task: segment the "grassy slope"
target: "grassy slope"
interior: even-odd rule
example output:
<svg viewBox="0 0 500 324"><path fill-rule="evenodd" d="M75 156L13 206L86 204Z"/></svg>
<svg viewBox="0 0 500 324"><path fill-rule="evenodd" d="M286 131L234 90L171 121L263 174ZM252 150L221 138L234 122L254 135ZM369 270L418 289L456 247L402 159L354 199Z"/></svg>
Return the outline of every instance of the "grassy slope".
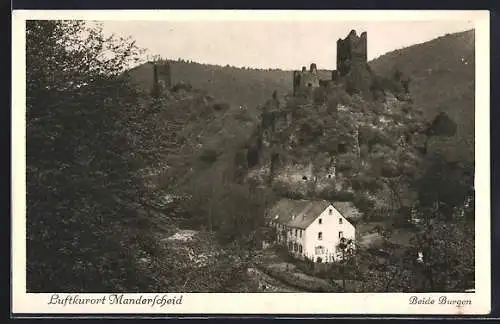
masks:
<svg viewBox="0 0 500 324"><path fill-rule="evenodd" d="M414 101L424 112L429 119L434 118L439 112L444 111L459 125L456 136L452 139L431 143L431 150L445 149L451 159L465 159L470 161L474 160L474 131L475 79L474 30L464 32L447 35L427 42L390 52L370 62L370 65L376 73L387 76L391 76L396 66L404 73L412 77L411 91Z"/></svg>

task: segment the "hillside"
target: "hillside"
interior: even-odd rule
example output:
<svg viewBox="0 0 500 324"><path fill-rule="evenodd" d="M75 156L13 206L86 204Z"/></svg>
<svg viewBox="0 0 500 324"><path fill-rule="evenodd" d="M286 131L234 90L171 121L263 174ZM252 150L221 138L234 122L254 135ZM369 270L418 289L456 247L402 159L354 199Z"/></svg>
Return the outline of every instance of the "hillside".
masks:
<svg viewBox="0 0 500 324"><path fill-rule="evenodd" d="M173 85L179 82L190 83L194 88L203 89L211 96L219 100L227 102L236 107L240 106L245 106L249 108L253 108L261 104L271 97L272 93L276 90L279 95L283 96L289 93L292 89L292 75L290 71L241 68L203 64L193 62L175 61L171 61L172 79ZM131 70L130 74L138 86L145 90L150 90L153 84L152 74L153 75L152 64L147 63Z"/></svg>
<svg viewBox="0 0 500 324"><path fill-rule="evenodd" d="M415 135L418 130L424 129L423 120L420 113L412 103L400 101L389 95L384 103L369 102L358 95L350 96L341 87L333 86L326 90L326 97L324 101L304 98L294 98L281 107L264 113L260 133L255 138L254 150L258 152L258 162L254 168L250 162L249 178L261 184L271 184L279 193L292 198L298 197L307 198L318 197L334 201L341 200L353 201L364 212L370 213L369 217L375 217L375 213L386 214L389 209L397 209L414 203L411 190L403 184L405 179L417 179L422 167L419 136Z"/></svg>
<svg viewBox="0 0 500 324"><path fill-rule="evenodd" d="M249 165L253 163L251 155L245 148L249 144L247 140L255 134L262 109L270 99L275 89L281 97L290 92L292 85L292 71L247 69L203 64L181 61L172 61L173 84L180 82L192 84L194 88L203 89L192 100L188 99L192 94L178 94L162 103L166 112L180 105L187 108L196 117L187 119L183 122L182 135L191 151L180 159L180 165L189 160L193 171L186 172L189 168L184 169L182 180L177 178L175 182L198 182L214 172L219 179L241 171L234 170L236 161L246 152ZM392 77L397 67L403 74L411 77L410 89L413 102L411 106L424 113L424 118L430 121L444 110L459 125L455 137L432 137L429 143L429 151L436 151L445 148L447 157L454 160L473 161L474 145L474 38L473 30L462 33L447 35L428 42L408 47L385 54L369 63L372 69L381 76ZM130 71L133 82L145 91L152 87L152 64L144 64ZM354 104L366 114L364 119L381 112L369 111L380 106L372 102L362 101ZM223 100L232 104L222 110L212 109ZM208 115L195 111L204 109ZM319 154L313 151L305 154ZM279 100L287 105L286 100ZM320 71L326 75L328 71ZM347 103L353 100L347 98Z"/></svg>
<svg viewBox="0 0 500 324"><path fill-rule="evenodd" d="M171 61L173 85L180 82L189 84L207 94L201 106L199 100L191 104L184 100L182 105L195 110L199 107L211 108L215 103L226 101L231 104L222 111L217 111L208 119L189 119L183 127L183 137L193 144L194 156L208 154L215 162L215 166L219 173L234 172L225 170L229 166L234 167L233 163L234 155L242 150L249 137L255 134L262 108L269 100L275 90L281 98L292 90L292 75L291 71L226 67L181 61ZM410 91L415 109L424 113L424 118L431 122L443 110L459 125L455 137L432 137L429 143L429 151L446 150L446 156L451 160L473 161L474 149L474 31L467 32L448 35L420 44L390 52L370 62L370 66L375 73L391 78L397 68L406 76L411 76ZM152 89L152 64L144 64L129 71L134 83L144 90ZM194 172L199 169L200 175L193 175L192 179L203 177L207 170L202 162L201 168L194 168ZM364 108L377 107L370 102L364 102ZM165 106L179 105L170 100ZM328 71L320 71L327 77ZM187 161L201 161L196 158Z"/></svg>
<svg viewBox="0 0 500 324"><path fill-rule="evenodd" d="M373 71L382 76L391 77L397 68L406 75L411 77L410 88L415 105L421 109L429 121L441 112L446 112L458 125L457 134L453 139L431 140L429 148L433 151L445 148L450 159L473 161L474 154L474 30L446 35L430 41L389 52L369 62ZM275 89L280 97L284 96L292 90L292 72L275 69L258 69L227 67L182 61L171 61L174 84L178 82L190 83L194 87L206 91L210 96L229 103L234 107L245 106L251 115L257 116L258 112L256 108L270 98ZM145 91L152 88L152 64L145 64L131 70L130 74L135 83ZM322 71L327 78L329 72Z"/></svg>
<svg viewBox="0 0 500 324"><path fill-rule="evenodd" d="M474 161L474 133L475 75L474 30L446 35L430 41L390 52L375 59L369 63L372 69L380 75L389 76L393 74L396 67L405 74L411 77L410 89L414 102L424 113L429 121L442 111L446 112L458 125L457 133L455 137L448 141L436 143L435 148L446 147L450 158L462 160Z"/></svg>
<svg viewBox="0 0 500 324"><path fill-rule="evenodd" d="M207 95L202 91L194 90L187 91L182 89L164 94L149 106L151 116L142 123L148 126L142 142L159 135L167 140L162 145L161 155L157 159L160 165L152 165L144 172L153 176L151 180L161 188L169 187L171 191L175 186L181 186L192 181L199 184L206 177L210 169L217 173L219 177L224 177L230 170L234 153L243 146L258 121L249 114L248 110L237 107L220 106L220 102ZM167 147L165 143L172 143Z"/></svg>

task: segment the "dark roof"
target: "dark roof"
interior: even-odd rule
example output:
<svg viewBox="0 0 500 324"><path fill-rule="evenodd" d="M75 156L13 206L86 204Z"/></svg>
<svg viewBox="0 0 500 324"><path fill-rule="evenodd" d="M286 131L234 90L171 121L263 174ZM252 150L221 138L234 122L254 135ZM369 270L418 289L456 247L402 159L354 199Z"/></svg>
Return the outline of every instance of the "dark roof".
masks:
<svg viewBox="0 0 500 324"><path fill-rule="evenodd" d="M297 200L283 198L276 203L270 210L268 214L269 220L291 227L304 229L312 223L328 206L332 205L347 219L348 219L357 212L353 208L352 203L339 202L331 203L325 200L303 200L305 199Z"/></svg>
<svg viewBox="0 0 500 324"><path fill-rule="evenodd" d="M360 218L362 215L359 210L355 207L353 203L348 201L343 202L337 201L339 202L333 202L332 204L339 213L349 220L354 219Z"/></svg>

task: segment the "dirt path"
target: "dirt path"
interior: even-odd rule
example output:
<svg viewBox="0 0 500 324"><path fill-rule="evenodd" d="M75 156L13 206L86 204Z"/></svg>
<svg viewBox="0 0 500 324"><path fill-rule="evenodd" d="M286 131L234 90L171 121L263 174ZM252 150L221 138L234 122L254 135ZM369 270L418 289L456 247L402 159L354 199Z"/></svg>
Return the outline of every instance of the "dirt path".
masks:
<svg viewBox="0 0 500 324"><path fill-rule="evenodd" d="M301 291L282 282L278 279L270 276L264 273L256 268L248 268L248 272L252 279L257 281L259 285L258 292L301 292Z"/></svg>

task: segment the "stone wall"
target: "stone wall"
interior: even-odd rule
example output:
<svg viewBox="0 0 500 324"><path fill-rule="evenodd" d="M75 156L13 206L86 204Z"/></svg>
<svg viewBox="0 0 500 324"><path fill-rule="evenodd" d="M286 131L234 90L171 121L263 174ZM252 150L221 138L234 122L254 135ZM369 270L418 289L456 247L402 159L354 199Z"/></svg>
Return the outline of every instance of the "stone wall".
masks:
<svg viewBox="0 0 500 324"><path fill-rule="evenodd" d="M172 78L171 65L167 62L165 63L153 63L153 88L152 90L155 95L159 94L159 93L169 89L172 87Z"/></svg>
<svg viewBox="0 0 500 324"><path fill-rule="evenodd" d="M320 87L320 82L319 77L317 72L317 68L315 63L312 63L308 72L305 66L304 66L301 71L293 71L293 95L295 96L299 94L304 92L309 93L314 89Z"/></svg>

